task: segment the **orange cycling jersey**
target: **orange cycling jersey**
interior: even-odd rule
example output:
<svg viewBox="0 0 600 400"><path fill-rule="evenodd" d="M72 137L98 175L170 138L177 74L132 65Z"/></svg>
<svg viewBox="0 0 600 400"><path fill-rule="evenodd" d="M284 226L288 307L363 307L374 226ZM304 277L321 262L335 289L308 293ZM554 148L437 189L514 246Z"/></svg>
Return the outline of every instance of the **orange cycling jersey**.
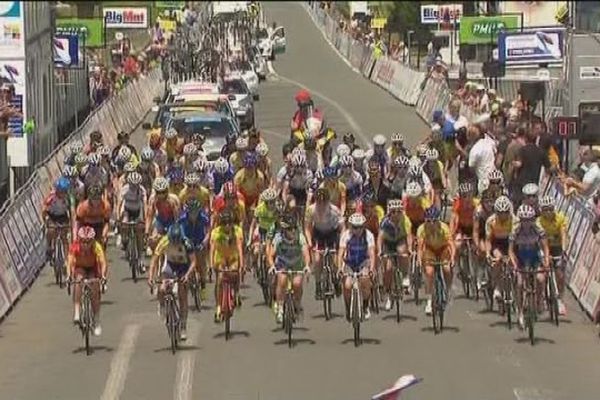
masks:
<svg viewBox="0 0 600 400"><path fill-rule="evenodd" d="M432 206L430 199L424 196L421 196L415 199L408 197L404 197L404 207L406 216L414 223L424 221L425 214L425 210Z"/></svg>
<svg viewBox="0 0 600 400"><path fill-rule="evenodd" d="M458 217L458 225L461 227L473 227L474 215L479 203L478 199L474 198L468 199L462 198L458 198L454 200L453 207L453 211Z"/></svg>
<svg viewBox="0 0 600 400"><path fill-rule="evenodd" d="M93 225L97 224L102 223L109 220L111 215L111 208L109 203L105 200L99 200L98 203L100 204L91 204L89 199L80 203L77 208L76 213L77 218L80 223L87 225Z"/></svg>
<svg viewBox="0 0 600 400"><path fill-rule="evenodd" d="M85 249L79 241L74 241L69 248L69 256L73 259L75 268L84 268L89 269L94 268L98 268L104 257L104 252L102 246L99 242L95 241L90 248Z"/></svg>

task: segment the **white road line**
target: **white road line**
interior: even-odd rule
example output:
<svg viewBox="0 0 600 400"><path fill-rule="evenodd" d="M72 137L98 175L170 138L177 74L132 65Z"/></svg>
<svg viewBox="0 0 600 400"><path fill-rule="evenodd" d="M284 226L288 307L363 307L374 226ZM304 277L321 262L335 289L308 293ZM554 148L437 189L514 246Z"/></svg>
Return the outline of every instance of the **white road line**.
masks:
<svg viewBox="0 0 600 400"><path fill-rule="evenodd" d="M178 355L176 374L176 380L174 388L174 400L192 400L192 395L193 379L195 363L195 357L198 351L192 350L183 350ZM199 337L201 329L201 323L190 319L188 319L188 340L186 341L184 346L194 346L196 343Z"/></svg>
<svg viewBox="0 0 600 400"><path fill-rule="evenodd" d="M549 390L533 388L514 388L513 392L517 400L554 400L558 398L557 393L553 391Z"/></svg>
<svg viewBox="0 0 600 400"><path fill-rule="evenodd" d="M135 346L140 330L140 324L127 325L123 334L116 353L111 362L110 372L106 382L104 391L100 400L114 400L119 399L122 393L127 376L131 357L134 351Z"/></svg>

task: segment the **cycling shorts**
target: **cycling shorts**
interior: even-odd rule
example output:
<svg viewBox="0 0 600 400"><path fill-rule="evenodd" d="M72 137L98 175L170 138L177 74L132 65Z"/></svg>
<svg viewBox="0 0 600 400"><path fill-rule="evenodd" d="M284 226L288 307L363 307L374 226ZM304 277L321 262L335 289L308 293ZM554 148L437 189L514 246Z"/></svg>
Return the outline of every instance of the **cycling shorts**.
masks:
<svg viewBox="0 0 600 400"><path fill-rule="evenodd" d="M439 261L448 262L450 261L450 247L446 246L439 249L433 249L426 246L423 252L423 263L426 265L430 265L431 263Z"/></svg>
<svg viewBox="0 0 600 400"><path fill-rule="evenodd" d="M48 217L51 223L51 225L69 225L70 223L70 219L68 214L57 215L49 214L48 213Z"/></svg>
<svg viewBox="0 0 600 400"><path fill-rule="evenodd" d="M502 254L504 255L508 255L509 243L509 239L507 238L503 238L505 239L494 239L491 241L491 245L492 251L493 253L496 249L497 250Z"/></svg>
<svg viewBox="0 0 600 400"><path fill-rule="evenodd" d="M294 197L297 206L304 206L306 205L307 197L307 193L306 189L298 189L290 188L289 190L291 195Z"/></svg>
<svg viewBox="0 0 600 400"><path fill-rule="evenodd" d="M518 267L521 269L534 269L538 268L541 262L540 249L536 247L532 248L525 248L516 250L516 255L518 262Z"/></svg>
<svg viewBox="0 0 600 400"><path fill-rule="evenodd" d="M462 236L473 237L473 226L463 226L459 224L457 228L457 232L461 234Z"/></svg>
<svg viewBox="0 0 600 400"><path fill-rule="evenodd" d="M76 280L85 279L89 279L100 278L101 276L101 272L98 266L95 266L91 268L77 267L74 270L74 277Z"/></svg>
<svg viewBox="0 0 600 400"><path fill-rule="evenodd" d="M384 239L382 248L383 254L388 254L397 253L397 251L398 247L402 247L405 248L401 251L406 251L407 249L407 243L406 238L403 238L397 241L391 241L385 240Z"/></svg>
<svg viewBox="0 0 600 400"><path fill-rule="evenodd" d="M131 222L140 220L141 212L141 208L137 210L133 210L125 208L125 216L127 220L127 221Z"/></svg>
<svg viewBox="0 0 600 400"><path fill-rule="evenodd" d="M332 249L337 249L339 243L338 230L326 231L321 231L317 229L313 229L313 233L312 231L314 245L319 249L323 249L327 248Z"/></svg>
<svg viewBox="0 0 600 400"><path fill-rule="evenodd" d="M171 225L175 222L174 220L164 221L160 219L157 217L155 217L154 222L154 226L157 232L165 235Z"/></svg>
<svg viewBox="0 0 600 400"><path fill-rule="evenodd" d="M183 278L188 271L189 271L190 265L189 263L174 263L167 260L163 268L162 273L162 277L168 279L172 279Z"/></svg>
<svg viewBox="0 0 600 400"><path fill-rule="evenodd" d="M366 259L361 263L357 266L352 266L346 263L344 265L344 273L349 274L353 273L354 272L360 272L367 268L369 268L370 264L370 260Z"/></svg>

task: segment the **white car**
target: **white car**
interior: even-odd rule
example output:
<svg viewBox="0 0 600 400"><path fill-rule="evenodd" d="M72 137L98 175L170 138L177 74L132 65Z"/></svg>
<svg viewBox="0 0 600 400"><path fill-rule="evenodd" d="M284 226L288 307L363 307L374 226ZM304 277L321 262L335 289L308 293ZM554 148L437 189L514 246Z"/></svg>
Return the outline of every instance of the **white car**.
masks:
<svg viewBox="0 0 600 400"><path fill-rule="evenodd" d="M241 76L247 84L249 89L253 96L254 100L258 100L259 98L258 87L259 89L259 77L255 70L253 65L248 61L241 61L238 65L239 71L238 71Z"/></svg>
<svg viewBox="0 0 600 400"><path fill-rule="evenodd" d="M256 73L261 81L266 79L268 73L268 69L266 60L257 46L250 46L247 51L248 57L252 64Z"/></svg>
<svg viewBox="0 0 600 400"><path fill-rule="evenodd" d="M225 76L222 87L222 93L227 95L236 114L242 129L248 129L254 127L255 120L254 103L252 95L244 79L238 74Z"/></svg>
<svg viewBox="0 0 600 400"><path fill-rule="evenodd" d="M269 60L274 60L277 53L284 53L286 48L286 40L284 27L280 26L273 30L271 28L259 30L258 35L259 43L258 41L258 46L262 53L265 58Z"/></svg>

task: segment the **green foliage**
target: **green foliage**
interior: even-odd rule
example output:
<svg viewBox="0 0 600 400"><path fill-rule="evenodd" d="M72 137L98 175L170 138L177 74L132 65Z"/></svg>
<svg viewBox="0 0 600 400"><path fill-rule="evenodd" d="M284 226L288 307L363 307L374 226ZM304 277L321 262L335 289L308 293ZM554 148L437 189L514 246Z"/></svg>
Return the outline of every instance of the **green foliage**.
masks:
<svg viewBox="0 0 600 400"><path fill-rule="evenodd" d="M422 45L426 45L432 37L430 30L433 25L425 25L421 24L420 7L420 2L414 1L395 1L393 2L379 2L383 13L388 15L388 19L387 30L391 32L399 32L402 38L409 30L414 31L413 40L418 40Z"/></svg>

